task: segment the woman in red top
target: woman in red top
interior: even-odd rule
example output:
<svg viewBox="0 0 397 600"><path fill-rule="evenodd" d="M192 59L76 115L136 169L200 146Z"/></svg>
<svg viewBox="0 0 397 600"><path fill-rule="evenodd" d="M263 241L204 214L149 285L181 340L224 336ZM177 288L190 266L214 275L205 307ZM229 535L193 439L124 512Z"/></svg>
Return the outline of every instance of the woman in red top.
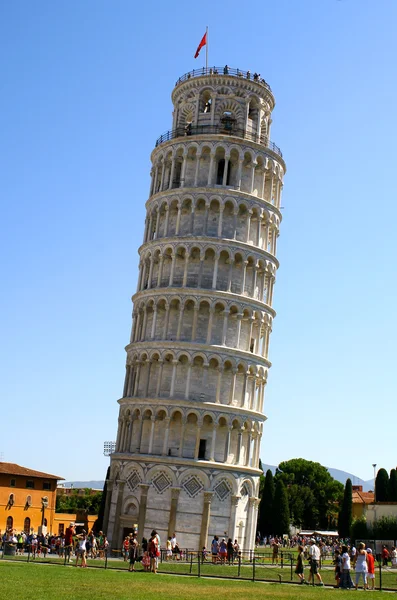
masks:
<svg viewBox="0 0 397 600"><path fill-rule="evenodd" d="M371 581L371 589L374 590L375 588L375 560L371 548L367 548L366 553L367 551L367 561L368 571L367 578L368 580L367 589L369 589L369 581Z"/></svg>

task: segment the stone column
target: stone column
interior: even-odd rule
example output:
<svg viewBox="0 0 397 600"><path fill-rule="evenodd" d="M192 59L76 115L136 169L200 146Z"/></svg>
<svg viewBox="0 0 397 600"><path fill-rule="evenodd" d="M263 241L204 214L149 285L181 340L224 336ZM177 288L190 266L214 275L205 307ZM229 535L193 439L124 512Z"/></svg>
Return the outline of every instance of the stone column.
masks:
<svg viewBox="0 0 397 600"><path fill-rule="evenodd" d="M140 339L140 341L144 341L146 336L146 332L147 316L147 309L145 305L143 308L143 322L141 334Z"/></svg>
<svg viewBox="0 0 397 600"><path fill-rule="evenodd" d="M190 232L193 236L194 228L195 210L195 207L192 201L191 212L190 230Z"/></svg>
<svg viewBox="0 0 397 600"><path fill-rule="evenodd" d="M126 366L126 370L125 381L123 391L123 397L127 397L129 384L130 375L131 367L128 363Z"/></svg>
<svg viewBox="0 0 397 600"><path fill-rule="evenodd" d="M139 387L139 381L141 364L138 361L136 371L135 385L134 386L133 396L137 396Z"/></svg>
<svg viewBox="0 0 397 600"><path fill-rule="evenodd" d="M168 236L169 220L169 211L170 213L169 207L167 204L165 207L166 214L165 221L164 237L166 237Z"/></svg>
<svg viewBox="0 0 397 600"><path fill-rule="evenodd" d="M208 537L210 518L210 508L212 499L214 492L204 492L204 502L202 518L200 536L199 550L203 547L207 547L208 543Z"/></svg>
<svg viewBox="0 0 397 600"><path fill-rule="evenodd" d="M171 537L175 531L176 527L176 521L177 511L179 496L181 488L171 487L171 501L169 521L168 528L168 537Z"/></svg>
<svg viewBox="0 0 397 600"><path fill-rule="evenodd" d="M236 185L238 191L239 190L241 189L242 171L243 160L241 157L238 162L237 181L236 180L237 186Z"/></svg>
<svg viewBox="0 0 397 600"><path fill-rule="evenodd" d="M263 181L262 194L262 198L265 199L265 194L266 178L266 169L264 169L263 176Z"/></svg>
<svg viewBox="0 0 397 600"><path fill-rule="evenodd" d="M213 316L215 312L215 310L214 308L210 308L209 313L209 318L207 332L206 343L208 346L211 342L212 334L212 330Z"/></svg>
<svg viewBox="0 0 397 600"><path fill-rule="evenodd" d="M180 223L181 215L181 205L180 201L177 205L177 211L176 228L175 235L178 236L179 234Z"/></svg>
<svg viewBox="0 0 397 600"><path fill-rule="evenodd" d="M171 171L170 176L168 189L172 189L173 184L173 180L175 168L175 157L173 157L172 160L171 167Z"/></svg>
<svg viewBox="0 0 397 600"><path fill-rule="evenodd" d="M164 257L161 255L159 258L159 266L157 282L157 287L161 287L161 283L163 267Z"/></svg>
<svg viewBox="0 0 397 600"><path fill-rule="evenodd" d="M145 397L147 397L149 388L150 378L151 365L152 365L151 361L148 359L146 360L147 366L147 376L145 384L145 389L144 393Z"/></svg>
<svg viewBox="0 0 397 600"><path fill-rule="evenodd" d="M229 162L230 158L229 156L225 156L225 160L223 176L222 185L225 186L227 185L227 175Z"/></svg>
<svg viewBox="0 0 397 600"><path fill-rule="evenodd" d="M171 265L169 281L169 287L172 287L173 283L174 273L175 267L176 255L173 251L171 259Z"/></svg>
<svg viewBox="0 0 397 600"><path fill-rule="evenodd" d="M251 174L251 178L250 193L252 194L254 190L255 176L255 169L257 165L256 161L255 163L254 161L251 166L252 170Z"/></svg>
<svg viewBox="0 0 397 600"><path fill-rule="evenodd" d="M165 306L165 311L166 311L164 324L163 335L163 340L166 340L167 338L168 325L169 321L170 306L171 305L167 304Z"/></svg>
<svg viewBox="0 0 397 600"><path fill-rule="evenodd" d="M203 255L200 259L199 271L197 281L197 288L199 288L201 287L203 268L204 257Z"/></svg>
<svg viewBox="0 0 397 600"><path fill-rule="evenodd" d="M183 322L184 314L184 307L183 305L180 309L178 321L178 325L177 330L176 340L179 341L181 335Z"/></svg>
<svg viewBox="0 0 397 600"><path fill-rule="evenodd" d="M164 362L163 359L159 359L158 361L160 368L160 369L157 382L156 393L156 397L159 397L160 395L161 384L162 380L163 366Z"/></svg>
<svg viewBox="0 0 397 600"><path fill-rule="evenodd" d="M151 333L151 339L153 340L155 337L156 326L157 318L157 305L154 305L153 311L153 315Z"/></svg>
<svg viewBox="0 0 397 600"><path fill-rule="evenodd" d="M188 365L188 370L186 380L185 395L185 399L189 399L190 387L191 373L192 365L190 362Z"/></svg>
<svg viewBox="0 0 397 600"><path fill-rule="evenodd" d="M220 206L220 209L218 225L217 235L218 237L222 237L222 230L223 214L224 208L221 204Z"/></svg>
<svg viewBox="0 0 397 600"><path fill-rule="evenodd" d="M206 236L207 236L208 221L209 215L210 205L207 201L205 204L205 207L204 222L203 227L203 235Z"/></svg>
<svg viewBox="0 0 397 600"><path fill-rule="evenodd" d="M113 480L107 480L106 485L107 483L107 488L106 494L105 505L103 523L103 528L106 535L107 535L108 527L109 515L111 502L113 487Z"/></svg>
<svg viewBox="0 0 397 600"><path fill-rule="evenodd" d="M133 427L133 420L131 416L129 419L128 435L127 439L127 443L126 452L130 453L131 451L131 443Z"/></svg>
<svg viewBox="0 0 397 600"><path fill-rule="evenodd" d="M192 329L192 334L191 341L194 342L196 337L196 331L197 327L198 315L199 307L195 305L194 310L193 320Z"/></svg>
<svg viewBox="0 0 397 600"><path fill-rule="evenodd" d="M222 370L219 366L218 370L218 374L216 391L216 395L215 402L219 404L220 402L221 383L222 381Z"/></svg>
<svg viewBox="0 0 397 600"><path fill-rule="evenodd" d="M251 220L253 212L252 209L247 212L248 216L247 221L247 228L246 243L249 243L250 238L250 234Z"/></svg>
<svg viewBox="0 0 397 600"><path fill-rule="evenodd" d="M184 456L183 455L183 448L184 438L186 423L186 419L184 418L182 418L181 428L180 441L178 455L180 457Z"/></svg>
<svg viewBox="0 0 397 600"><path fill-rule="evenodd" d="M122 532L120 528L120 520L122 504L125 482L120 480L115 483L118 485L117 503L116 504L115 519L113 532L112 543L112 548L120 548L122 540Z"/></svg>
<svg viewBox="0 0 397 600"><path fill-rule="evenodd" d="M239 501L241 497L242 496L236 495L232 495L231 500L231 504L230 525L228 535L234 542L235 536L236 525L237 517L237 509Z"/></svg>
<svg viewBox="0 0 397 600"><path fill-rule="evenodd" d="M229 311L230 310L226 309L223 311L224 319L223 323L222 340L221 345L224 346L226 345L227 329L228 321Z"/></svg>
<svg viewBox="0 0 397 600"><path fill-rule="evenodd" d="M225 448L224 462L227 463L229 458L230 450L231 439L232 427L228 427L228 432L226 437Z"/></svg>
<svg viewBox="0 0 397 600"><path fill-rule="evenodd" d="M148 491L150 486L147 484L142 484L142 482L139 486L141 490L139 507L138 524L138 535L141 540L144 535L144 530L146 518L147 503L147 499Z"/></svg>
<svg viewBox="0 0 397 600"><path fill-rule="evenodd" d="M248 261L244 261L243 264L244 264L243 271L243 275L241 289L241 294L244 295L245 295L245 288L246 276Z"/></svg>
<svg viewBox="0 0 397 600"><path fill-rule="evenodd" d="M196 155L196 165L194 181L194 187L197 187L198 178L199 170L201 156L198 152Z"/></svg>
<svg viewBox="0 0 397 600"><path fill-rule="evenodd" d="M159 227L160 213L160 209L157 209L156 222L156 229L155 234L153 239L158 239L159 235Z"/></svg>
<svg viewBox="0 0 397 600"><path fill-rule="evenodd" d="M142 438L143 424L144 420L142 415L140 415L139 418L139 426L137 438L136 452L140 453L141 451L141 444Z"/></svg>
<svg viewBox="0 0 397 600"><path fill-rule="evenodd" d="M163 441L162 455L167 457L168 453L168 445L170 426L170 419L171 418L167 417L164 419L165 423L164 442Z"/></svg>
<svg viewBox="0 0 397 600"><path fill-rule="evenodd" d="M249 467L250 465L251 453L252 433L248 431L247 446L246 451L245 466Z"/></svg>
<svg viewBox="0 0 397 600"><path fill-rule="evenodd" d="M233 266L234 262L233 257L232 257L228 259L229 269L228 279L227 290L229 292L231 291L231 287L233 274Z"/></svg>
<svg viewBox="0 0 397 600"><path fill-rule="evenodd" d="M169 397L171 398L174 394L175 389L176 371L178 364L179 361L175 359L175 360L172 361L173 366L171 382L170 388L170 392Z"/></svg>
<svg viewBox="0 0 397 600"><path fill-rule="evenodd" d="M242 435L244 430L242 429L241 428L238 432L237 442L237 446L236 459L235 464L239 465L240 461L242 444Z"/></svg>
<svg viewBox="0 0 397 600"><path fill-rule="evenodd" d="M219 254L215 255L214 267L212 283L212 289L216 289L217 285L217 278L219 259Z"/></svg>
<svg viewBox="0 0 397 600"><path fill-rule="evenodd" d="M148 454L152 454L153 442L154 438L155 422L156 420L154 416L151 416L150 421L151 419L151 425L149 441Z"/></svg>
<svg viewBox="0 0 397 600"><path fill-rule="evenodd" d="M236 375L236 370L232 370L232 379L230 389L229 401L228 404L231 405L232 405L234 398L235 393Z"/></svg>
<svg viewBox="0 0 397 600"><path fill-rule="evenodd" d="M213 425L211 444L209 461L214 461L215 459L215 455L216 441L218 425L216 424Z"/></svg>
<svg viewBox="0 0 397 600"><path fill-rule="evenodd" d="M201 432L201 424L197 423L196 439L195 446L194 455L194 459L196 460L198 459L199 449L200 440Z"/></svg>
<svg viewBox="0 0 397 600"><path fill-rule="evenodd" d="M208 176L207 186L211 187L212 185L212 174L214 162L215 155L216 154L212 153L210 155L210 162Z"/></svg>
<svg viewBox="0 0 397 600"><path fill-rule="evenodd" d="M183 156L182 168L181 169L180 188L183 188L185 183L185 175L187 163L187 157L185 153Z"/></svg>
<svg viewBox="0 0 397 600"><path fill-rule="evenodd" d="M185 263L184 268L183 281L182 286L185 287L186 287L187 283L188 267L189 261L189 252L190 251L186 250L185 257Z"/></svg>

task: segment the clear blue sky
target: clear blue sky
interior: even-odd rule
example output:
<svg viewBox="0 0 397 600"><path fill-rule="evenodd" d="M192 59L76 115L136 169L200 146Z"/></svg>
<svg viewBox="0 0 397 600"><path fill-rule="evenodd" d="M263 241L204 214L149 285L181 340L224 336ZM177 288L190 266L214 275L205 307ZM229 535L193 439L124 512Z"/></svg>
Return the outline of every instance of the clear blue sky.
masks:
<svg viewBox="0 0 397 600"><path fill-rule="evenodd" d="M150 153L157 137L171 127L171 92L178 76L204 63L205 51L196 61L192 57L208 23L210 30L209 63L257 71L270 83L277 99L271 137L283 150L288 170L284 185L282 230L278 245L280 264L273 304L277 312L270 347L271 369L265 402L266 421L260 456L268 465L299 456L370 479L374 462L388 469L395 466L396 254L396 108L397 4L396 0L279 0L260 4L241 2L179 3L86 0L67 2L17 0L0 5L1 80L0 84L1 310L0 383L2 427L0 448L5 460L60 475L70 480L103 478L108 462L102 455L103 440L115 440L119 398L122 392L131 319L131 297L137 286L137 248L141 242L149 187Z"/></svg>

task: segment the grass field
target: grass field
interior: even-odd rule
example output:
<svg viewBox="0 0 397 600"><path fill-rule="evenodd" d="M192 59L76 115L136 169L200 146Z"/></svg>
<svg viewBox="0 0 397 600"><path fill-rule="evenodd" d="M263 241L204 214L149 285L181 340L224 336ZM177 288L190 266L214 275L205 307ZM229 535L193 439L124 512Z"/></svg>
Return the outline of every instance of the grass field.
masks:
<svg viewBox="0 0 397 600"><path fill-rule="evenodd" d="M345 598L355 592L315 587L256 582L185 577L162 574L156 575L142 572L130 573L113 569L84 569L36 563L25 563L5 560L0 562L0 597L9 600L69 600L74 597L83 600L152 600L184 600L198 598L208 600L218 597L223 600L236 599L243 600L255 597L271 599L310 599L324 595L328 598L335 596ZM382 592L369 592L371 598L381 597Z"/></svg>

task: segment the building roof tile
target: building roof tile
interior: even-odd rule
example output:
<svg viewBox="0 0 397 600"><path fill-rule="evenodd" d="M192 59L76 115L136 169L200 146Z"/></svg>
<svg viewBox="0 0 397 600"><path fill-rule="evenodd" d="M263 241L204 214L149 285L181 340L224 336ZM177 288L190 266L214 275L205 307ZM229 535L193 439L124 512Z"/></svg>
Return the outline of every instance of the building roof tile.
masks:
<svg viewBox="0 0 397 600"><path fill-rule="evenodd" d="M0 462L0 474L4 474L24 476L31 477L39 477L48 479L65 480L62 477L38 471L27 468L14 463Z"/></svg>

